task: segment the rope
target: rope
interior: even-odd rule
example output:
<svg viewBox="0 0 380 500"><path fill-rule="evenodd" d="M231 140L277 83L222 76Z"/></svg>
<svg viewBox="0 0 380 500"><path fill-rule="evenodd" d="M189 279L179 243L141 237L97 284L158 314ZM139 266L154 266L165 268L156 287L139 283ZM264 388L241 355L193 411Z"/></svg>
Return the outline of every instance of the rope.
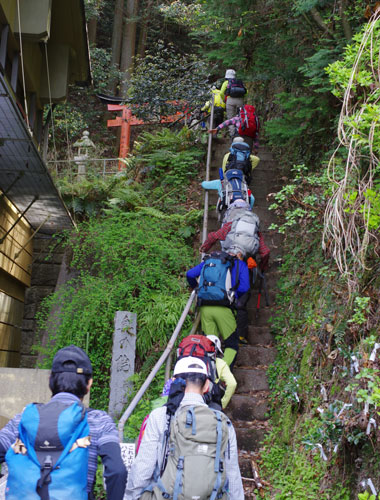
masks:
<svg viewBox="0 0 380 500"><path fill-rule="evenodd" d="M23 85L24 103L26 118L27 126L30 133L32 134L32 132L30 128L29 119L28 107L26 95L25 75L24 70L23 49L21 31L21 24L20 9L19 0L17 0L18 19L19 35L20 55L21 61L22 79Z"/></svg>
<svg viewBox="0 0 380 500"><path fill-rule="evenodd" d="M45 53L46 64L47 74L48 85L49 99L50 107L52 119L51 118L52 124L52 134L53 138L54 156L55 162L57 159L57 152L55 138L54 114L54 111L52 101L51 93L50 74L47 49L47 40L44 41Z"/></svg>

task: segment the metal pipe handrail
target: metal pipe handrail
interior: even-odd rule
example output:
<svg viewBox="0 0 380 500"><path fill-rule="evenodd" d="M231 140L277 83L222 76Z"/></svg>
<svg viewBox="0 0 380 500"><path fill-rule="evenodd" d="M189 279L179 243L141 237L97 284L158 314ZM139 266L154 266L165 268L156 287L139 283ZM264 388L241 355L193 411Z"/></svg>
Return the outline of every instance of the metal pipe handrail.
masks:
<svg viewBox="0 0 380 500"><path fill-rule="evenodd" d="M164 351L147 378L139 390L134 397L121 417L118 424L118 429L120 442L123 442L124 428L126 422L138 404L154 378L164 363L169 357L188 314L196 296L196 291L193 290L171 337ZM210 167L212 148L212 135L210 132L208 140L208 147L206 165L206 180L209 181L210 171ZM206 190L205 197L205 201L203 225L203 236L202 243L204 242L207 236L208 202L208 193ZM211 103L210 128L212 128L214 111L214 96L212 95ZM198 327L200 316L198 313L193 326L192 331ZM168 367L166 367L166 372L168 371Z"/></svg>
<svg viewBox="0 0 380 500"><path fill-rule="evenodd" d="M170 353L181 330L188 313L196 295L195 289L193 290L183 311L179 321L163 353L153 368L151 372L133 399L120 419L118 424L119 436L120 441L122 442L125 423L137 405L157 373Z"/></svg>
<svg viewBox="0 0 380 500"><path fill-rule="evenodd" d="M208 217L208 213L209 195L208 190L205 190L204 213L203 221L202 244L204 243L207 237L208 228L207 225ZM209 181L210 173L210 168L212 149L212 137L213 137L212 133L209 133L208 142L208 148L206 164L206 181ZM209 130L213 127L214 109L214 94L212 94L211 101L211 109L209 125Z"/></svg>

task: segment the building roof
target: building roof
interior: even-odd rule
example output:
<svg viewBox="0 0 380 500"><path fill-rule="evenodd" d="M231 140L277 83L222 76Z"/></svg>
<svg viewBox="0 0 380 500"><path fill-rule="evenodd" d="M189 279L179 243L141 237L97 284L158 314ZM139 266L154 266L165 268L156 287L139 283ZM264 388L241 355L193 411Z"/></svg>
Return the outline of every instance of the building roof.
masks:
<svg viewBox="0 0 380 500"><path fill-rule="evenodd" d="M72 220L48 171L28 130L25 122L16 104L13 93L4 77L0 71L0 190L5 193L21 214L36 196L38 198L27 211L24 217L35 230L43 222L40 233L52 234L58 231L72 227Z"/></svg>

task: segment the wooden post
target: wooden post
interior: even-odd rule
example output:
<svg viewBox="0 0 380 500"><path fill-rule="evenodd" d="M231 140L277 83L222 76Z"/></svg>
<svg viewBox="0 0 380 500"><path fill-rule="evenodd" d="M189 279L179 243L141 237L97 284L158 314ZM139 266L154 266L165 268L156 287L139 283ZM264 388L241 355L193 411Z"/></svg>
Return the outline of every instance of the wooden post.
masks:
<svg viewBox="0 0 380 500"><path fill-rule="evenodd" d="M122 111L122 116L115 117L116 119L107 121L107 127L121 126L121 131L119 153L119 158L121 159L126 158L129 153L130 149L130 141L131 125L144 124L143 120L138 119L132 115L132 111L125 105L118 105L111 104L107 105L108 111ZM118 170L122 170L126 166L119 159Z"/></svg>
<svg viewBox="0 0 380 500"><path fill-rule="evenodd" d="M147 123L140 119L139 119L132 114L132 110L125 105L113 104L107 104L108 111L121 111L123 115L115 117L115 119L107 121L107 127L121 127L120 143L119 150L119 159L123 159L126 158L130 151L130 142L131 126L136 125L142 125ZM160 120L161 124L174 122L183 117L183 114L188 114L189 112L186 102L183 106L184 112L178 112L173 115L167 116L162 116ZM118 170L122 170L125 166L123 162L119 160ZM182 104L176 101L171 102L178 105Z"/></svg>

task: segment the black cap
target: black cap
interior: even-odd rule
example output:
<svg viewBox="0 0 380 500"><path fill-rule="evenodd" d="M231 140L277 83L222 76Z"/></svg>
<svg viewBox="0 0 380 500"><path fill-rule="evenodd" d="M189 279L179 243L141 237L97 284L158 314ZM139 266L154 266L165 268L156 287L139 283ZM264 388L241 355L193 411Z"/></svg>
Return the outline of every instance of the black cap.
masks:
<svg viewBox="0 0 380 500"><path fill-rule="evenodd" d="M92 375L92 367L91 362L88 356L85 351L78 347L74 345L70 345L59 350L56 354L53 360L51 372L53 373L72 372L80 374ZM65 367L63 363L71 362L76 366L69 367Z"/></svg>

